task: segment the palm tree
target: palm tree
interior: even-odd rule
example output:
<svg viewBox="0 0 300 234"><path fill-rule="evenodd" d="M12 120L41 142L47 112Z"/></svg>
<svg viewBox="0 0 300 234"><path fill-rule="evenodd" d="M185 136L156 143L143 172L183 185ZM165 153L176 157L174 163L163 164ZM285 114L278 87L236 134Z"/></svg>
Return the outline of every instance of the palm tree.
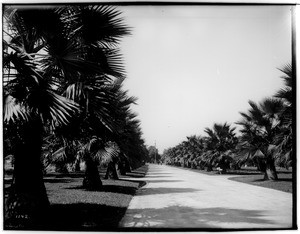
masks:
<svg viewBox="0 0 300 234"><path fill-rule="evenodd" d="M43 129L43 125L48 124L55 126L66 124L72 115L78 110L78 106L72 101L58 94L55 89L54 84L53 77L41 70L40 65L36 60L35 54L40 50L40 38L37 34L35 28L30 27L24 22L16 9L5 8L4 14L7 25L5 33L4 46L4 118L5 130L14 125L14 154L15 160L14 171L14 175L9 198L6 203L6 217L9 218L21 217L26 218L31 218L35 216L37 212L47 207L49 203L43 181L42 165L40 161Z"/></svg>
<svg viewBox="0 0 300 234"><path fill-rule="evenodd" d="M143 142L141 139L141 130L139 127L139 122L136 118L136 115L130 111L130 105L135 103L136 98L128 96L126 91L122 91L122 80L118 80L101 88L102 89L102 95L108 97L103 105L95 105L91 108L90 106L94 103L95 95L99 100L99 95L97 96L90 89L89 99L85 101L89 104L84 105L84 107L88 107L90 111L82 111L85 113L89 113L81 116L81 121L76 120L70 124L56 131L56 136L59 136L59 132L69 139L63 138L65 142L81 142L80 145L85 145L87 141L94 139L89 136L93 135L101 138L103 142L115 142L119 148L117 156L112 157L108 157L109 153L104 155L109 164L108 171L112 171L115 180L118 178L116 170L116 163L120 162L120 158L126 165L126 170L130 171L128 160L132 160L136 156L137 161L142 157L141 146ZM98 176L97 162L104 160L100 158L96 159L93 156L89 157L75 157L76 153L75 152L73 159L82 159L86 164L86 170L83 185L87 190L96 190L100 189L101 185L97 185L92 181L99 181ZM64 156L60 159L65 161L67 153L64 150L68 150L70 145L63 144L60 149L51 154L53 159L60 158L59 156ZM101 116L96 114L99 110L104 109L104 106L108 108L102 112L107 112L107 116L103 115ZM73 143L73 151L80 151L81 147ZM119 159L117 161L116 159L118 155Z"/></svg>
<svg viewBox="0 0 300 234"><path fill-rule="evenodd" d="M117 128L116 133L112 137L114 142L116 142L120 149L120 157L122 154L122 161L126 166L126 171L130 173L129 161L131 161L131 165L134 167L140 166L142 160L144 155L144 141L142 138L142 131L140 127L140 122L137 118L137 114L131 111L131 105L136 104L137 98L132 96L128 96L128 91L124 91L122 87L122 80L119 80L113 84L113 91L116 95L116 102L113 103L114 107L114 112L112 116L114 116L113 120Z"/></svg>
<svg viewBox="0 0 300 234"><path fill-rule="evenodd" d="M127 92L122 90L122 83L124 79L123 74L120 72L109 74L119 78L116 80L106 80L108 76L90 76L86 74L87 79L78 78L78 81L67 86L65 92L67 97L81 104L83 111L79 123L75 121L70 125L60 130L60 132L67 133L71 138L79 132L83 133L80 129L84 129L84 133L90 132L89 135L97 135L105 141L116 141L124 153L121 155L129 155L129 151L125 149L129 144L132 149L131 152L135 152L137 158L141 158L139 151L143 151L138 146L142 144L141 135L141 131L137 120L130 120L135 118L135 115L129 111L130 105L135 103L136 99L133 97L128 97ZM121 67L121 63L117 63L114 65L110 65L105 71L110 72L114 70L108 68L112 67L118 71L122 71ZM115 55L115 59L112 52L110 54L109 60L117 62L121 62L119 56ZM126 134L131 140L136 138L136 143L131 142L130 145L126 139ZM128 136L129 131L127 129L129 125L134 125L129 128L133 129ZM106 44L106 42L98 41L98 44ZM86 168L87 172L90 168L88 163ZM98 56L101 60L104 57L98 54ZM133 153L130 153L130 158L132 158ZM128 33L124 29L123 33ZM104 49L107 53L108 48ZM106 60L102 63L107 64ZM125 162L128 156L125 156ZM87 173L92 174L96 175L96 173ZM90 50L94 52L94 48ZM120 67L117 70L117 65ZM122 34L119 32L118 36ZM88 176L84 178L87 180ZM111 45L112 41L108 44ZM133 137L134 135L138 137Z"/></svg>
<svg viewBox="0 0 300 234"><path fill-rule="evenodd" d="M119 179L118 173L116 169L117 164L120 162L121 155L119 146L114 142L108 142L106 147L105 150L105 154L101 156L101 161L102 165L104 162L107 166L107 168L106 173L104 178L106 179L110 178L115 179Z"/></svg>
<svg viewBox="0 0 300 234"><path fill-rule="evenodd" d="M187 137L187 141L184 141L184 145L186 152L188 164L188 167L195 168L197 168L199 161L199 157L202 153L203 145L203 141L201 137L197 137L196 135L192 135L192 136Z"/></svg>
<svg viewBox="0 0 300 234"><path fill-rule="evenodd" d="M280 153L281 157L277 158L278 163L284 165L288 168L292 163L294 157L293 154L293 136L292 138L293 132L292 130L293 126L292 116L293 114L293 97L292 90L293 80L293 76L292 65L288 64L282 68L284 69L279 69L285 74L281 77L284 81L285 87L277 92L274 96L279 99L283 101L283 108L282 113L280 117L280 131L275 137L275 143Z"/></svg>
<svg viewBox="0 0 300 234"><path fill-rule="evenodd" d="M237 139L234 132L235 128L226 123L224 124L216 124L215 122L212 129L208 128L204 130L208 135L205 139L205 152L203 156L204 161L208 164L208 170L211 170L213 165L217 165L221 168L223 173L226 173L226 171L229 167L229 164L232 159L229 151L234 149L237 143Z"/></svg>
<svg viewBox="0 0 300 234"><path fill-rule="evenodd" d="M274 98L267 98L258 105L250 100L249 103L251 107L248 111L248 113L241 113L243 120L236 123L241 125L242 129L241 131L242 135L240 139L239 146L242 160L246 161L251 159L256 161L260 164L259 166L264 173L264 179L269 179L276 180L278 179L276 170L275 165L275 160L279 155L275 149L274 141L275 137L280 131L279 127L280 125L280 117L282 113L283 109L283 103L281 100Z"/></svg>
<svg viewBox="0 0 300 234"><path fill-rule="evenodd" d="M113 79L124 77L124 71L121 64L122 60L118 51L115 47L121 37L128 34L128 29L119 17L120 13L113 8L105 6L69 6L53 7L45 6L40 8L32 7L18 7L9 6L5 7L4 47L4 124L17 126L16 135L17 135L15 155L16 161L14 175L13 190L7 204L7 217L15 217L17 212L22 213L23 217L33 216L31 203L37 208L43 209L49 203L47 197L42 179L42 168L40 163L43 127L51 123L51 129L64 129L63 125L69 122L71 116L76 112L81 114L74 119L80 121L86 117L96 120L101 123L100 128L112 132L112 121L109 121L109 112L107 100L114 97L103 91L109 82ZM17 211L16 204L26 204ZM72 120L73 125L77 121ZM94 110L91 116L91 109Z"/></svg>

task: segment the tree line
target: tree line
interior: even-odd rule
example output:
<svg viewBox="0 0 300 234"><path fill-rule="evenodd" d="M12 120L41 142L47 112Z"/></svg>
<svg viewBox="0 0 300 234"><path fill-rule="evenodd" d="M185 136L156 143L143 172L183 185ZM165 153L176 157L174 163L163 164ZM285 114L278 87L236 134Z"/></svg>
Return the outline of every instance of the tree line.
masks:
<svg viewBox="0 0 300 234"><path fill-rule="evenodd" d="M3 35L3 123L4 156L12 155L14 163L13 179L5 205L5 220L29 220L37 218L41 212L45 212L50 207L43 179L46 167L54 164L57 170L64 172L79 170L80 161L85 163L85 172L83 180L83 187L88 190L100 190L102 185L98 169L99 163L106 163L115 177L116 163L123 174L142 165L148 154L144 142L137 114L131 110L131 106L136 103L137 99L129 95L122 85L126 75L118 44L123 37L130 35L130 28L125 24L120 11L111 6L83 5L38 6L4 6Z"/></svg>
<svg viewBox="0 0 300 234"><path fill-rule="evenodd" d="M240 112L242 119L235 123L240 126L240 130L236 133L236 128L227 123L221 124L215 123L212 128L205 128L205 136L197 135L188 136L186 140L173 147L166 149L162 155L162 159L166 164L185 167L195 168L210 171L217 167L221 173L225 173L229 169L239 169L244 165L248 164L257 166L258 170L264 173L264 179L278 180L276 166L289 168L291 166L295 156L293 150L293 104L293 96L292 92L293 78L293 70L291 65L287 64L280 70L283 74L284 87L279 90L271 97L266 98L260 102L256 103L250 100L249 105L250 107L247 112Z"/></svg>

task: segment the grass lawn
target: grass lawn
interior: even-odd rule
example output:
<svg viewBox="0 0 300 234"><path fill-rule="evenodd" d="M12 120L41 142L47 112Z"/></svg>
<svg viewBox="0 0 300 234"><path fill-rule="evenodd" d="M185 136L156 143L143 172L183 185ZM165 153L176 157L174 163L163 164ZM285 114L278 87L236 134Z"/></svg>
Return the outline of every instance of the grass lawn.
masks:
<svg viewBox="0 0 300 234"><path fill-rule="evenodd" d="M277 168L278 180L279 181L263 180L263 175L264 174L259 171L257 171L256 167L243 167L239 170L228 170L227 173L223 175L218 173L219 172L215 169L212 171L208 172L204 170L195 169L179 167L179 168L183 169L190 170L201 173L214 176L219 176L236 175L236 176L228 178L228 179L236 181L250 184L282 191L292 193L293 191L292 187L293 189L292 169L287 170L283 168Z"/></svg>
<svg viewBox="0 0 300 234"><path fill-rule="evenodd" d="M137 189L146 183L142 181L133 179L139 177L143 177L147 171L147 167L146 165L129 173L125 176L120 176L120 180L104 180L105 171L101 169L100 173L103 184L103 189L100 191L87 191L82 188L82 184L84 173L73 173L67 174L53 173L47 174L44 178L45 185L47 190L48 196L50 203L50 209L44 218L48 221L41 226L32 229L49 230L67 230L72 231L115 230L118 226L118 224L124 215L129 204ZM5 188L9 187L10 179L5 179Z"/></svg>
<svg viewBox="0 0 300 234"><path fill-rule="evenodd" d="M277 170L278 174L278 180L276 181L267 180L263 180L263 174L252 174L234 177L228 178L231 180L250 184L278 190L291 193L293 192L293 188L292 181L293 183L292 176L292 171L290 170L279 169Z"/></svg>

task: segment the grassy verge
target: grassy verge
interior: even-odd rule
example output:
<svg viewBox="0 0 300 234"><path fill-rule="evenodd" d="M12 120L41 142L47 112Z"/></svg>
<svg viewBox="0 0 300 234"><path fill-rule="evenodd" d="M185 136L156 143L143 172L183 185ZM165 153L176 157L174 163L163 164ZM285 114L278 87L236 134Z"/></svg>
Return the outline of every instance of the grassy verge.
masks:
<svg viewBox="0 0 300 234"><path fill-rule="evenodd" d="M125 176L121 176L119 180L106 180L102 179L103 185L103 189L100 191L87 191L82 188L83 173L71 173L68 175L56 173L49 174L44 177L45 184L50 202L50 209L45 216L46 223L36 229L45 230L86 231L107 230L116 230L118 225L125 213L129 204L137 189L145 184L145 182L133 178L143 177L147 171L147 166L144 166L129 173ZM104 178L104 172L100 171L101 178ZM6 187L8 187L9 180L6 180Z"/></svg>
<svg viewBox="0 0 300 234"><path fill-rule="evenodd" d="M263 180L263 175L261 174L255 174L244 176L232 177L228 179L249 184L273 189L291 193L293 192L292 185L293 182L292 177L292 172L289 171L285 172L279 171L278 174L278 180L276 181L267 180Z"/></svg>
<svg viewBox="0 0 300 234"><path fill-rule="evenodd" d="M217 170L213 169L215 170L208 172L204 170L185 168L179 167L179 168L213 176L224 176L231 175L235 176L233 177L228 178L228 179L249 184L273 189L291 193L293 192L292 186L293 187L292 171L291 169L287 170L283 168L277 168L278 178L278 180L276 181L267 180L263 180L263 174L260 172L254 167L244 167L239 170L228 170L226 174L219 174Z"/></svg>

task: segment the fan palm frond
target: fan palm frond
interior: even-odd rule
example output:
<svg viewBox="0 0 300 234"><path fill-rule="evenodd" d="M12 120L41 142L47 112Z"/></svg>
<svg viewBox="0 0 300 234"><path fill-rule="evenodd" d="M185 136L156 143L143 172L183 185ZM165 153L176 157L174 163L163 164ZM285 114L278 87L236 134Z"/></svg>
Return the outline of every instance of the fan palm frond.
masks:
<svg viewBox="0 0 300 234"><path fill-rule="evenodd" d="M272 98L267 98L261 102L260 105L262 111L272 117L274 117L274 115L279 115L283 112L284 108L284 104L280 99Z"/></svg>
<svg viewBox="0 0 300 234"><path fill-rule="evenodd" d="M119 160L120 154L120 148L114 143L110 143L103 149L105 150L98 151L96 155L98 159L99 159L101 163L107 163L111 161L116 162Z"/></svg>
<svg viewBox="0 0 300 234"><path fill-rule="evenodd" d="M15 98L10 95L7 95L4 99L4 111L3 109L4 115L4 121L6 122L10 122L10 121L14 122L17 120L23 120L27 121L29 117L30 116L29 111L26 107L20 103L17 102Z"/></svg>
<svg viewBox="0 0 300 234"><path fill-rule="evenodd" d="M114 7L108 6L95 5L93 6L84 6L80 7L80 18L81 22L80 29L79 33L81 33L85 41L89 44L98 44L102 47L110 47L114 45L119 42L120 38L129 34L129 28L123 23L123 19L120 16L121 12L117 11Z"/></svg>

